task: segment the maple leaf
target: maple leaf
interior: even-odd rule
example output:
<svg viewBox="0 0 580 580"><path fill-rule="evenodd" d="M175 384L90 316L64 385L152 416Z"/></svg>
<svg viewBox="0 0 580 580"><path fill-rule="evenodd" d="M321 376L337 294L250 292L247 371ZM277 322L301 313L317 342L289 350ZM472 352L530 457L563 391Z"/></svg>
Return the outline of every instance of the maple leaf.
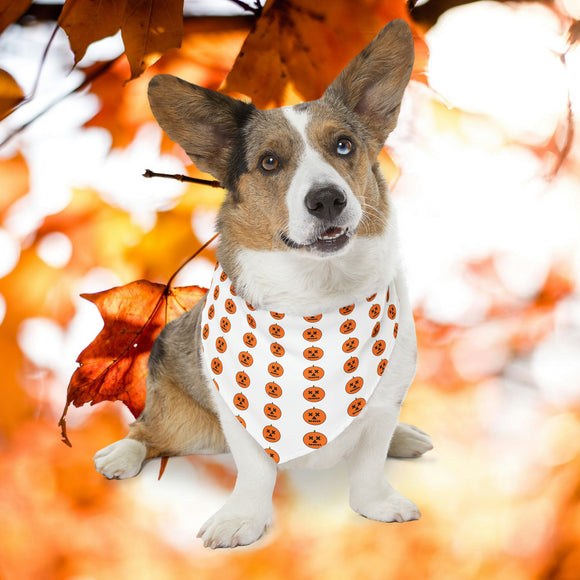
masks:
<svg viewBox="0 0 580 580"><path fill-rule="evenodd" d="M9 114L24 98L24 93L20 87L9 73L2 69L0 69L0 120Z"/></svg>
<svg viewBox="0 0 580 580"><path fill-rule="evenodd" d="M66 433L65 415L71 403L78 407L89 402L93 405L99 402L121 400L137 418L145 407L147 364L149 354L156 338L166 324L193 307L208 291L197 286L175 287L155 283L145 280L140 280L118 287L92 294L85 294L81 296L96 305L104 321L104 327L91 344L82 351L77 360L80 365L72 375L68 388L66 404L60 422L64 442L70 445Z"/></svg>
<svg viewBox="0 0 580 580"><path fill-rule="evenodd" d="M89 45L98 40L113 35L121 30L126 55L131 67L131 80L139 76L147 66L159 58L167 49L180 47L183 31L183 0L101 0L97 3L93 0L66 0L58 22L68 35L71 48L75 56L75 65L83 58Z"/></svg>

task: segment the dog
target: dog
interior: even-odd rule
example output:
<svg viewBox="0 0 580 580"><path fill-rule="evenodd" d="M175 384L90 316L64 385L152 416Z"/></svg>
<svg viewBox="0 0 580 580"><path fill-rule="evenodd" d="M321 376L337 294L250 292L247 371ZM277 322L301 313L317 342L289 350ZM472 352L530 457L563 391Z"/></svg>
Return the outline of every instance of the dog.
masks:
<svg viewBox="0 0 580 580"><path fill-rule="evenodd" d="M207 548L234 547L256 542L272 522L272 496L278 469L330 467L344 460L348 466L351 508L365 517L384 522L403 522L420 518L418 507L384 480L385 457L418 457L433 447L429 436L418 428L398 422L400 409L416 370L416 335L399 248L395 210L376 158L396 125L401 101L412 70L414 55L412 34L403 19L389 23L339 75L319 100L268 111L168 75L157 75L150 81L148 95L153 114L164 131L183 148L198 168L215 176L228 190L216 222L220 237L218 261L206 299L163 329L150 354L145 409L125 437L95 454L96 470L110 479L134 477L151 458L193 454L231 453L238 471L234 490L224 506L203 525L198 534Z"/></svg>

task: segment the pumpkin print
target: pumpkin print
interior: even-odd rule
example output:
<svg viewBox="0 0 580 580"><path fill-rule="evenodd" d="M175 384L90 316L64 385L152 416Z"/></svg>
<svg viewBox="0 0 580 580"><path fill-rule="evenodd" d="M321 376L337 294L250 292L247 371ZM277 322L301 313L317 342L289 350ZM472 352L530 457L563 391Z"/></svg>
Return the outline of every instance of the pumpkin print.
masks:
<svg viewBox="0 0 580 580"><path fill-rule="evenodd" d="M236 415L236 417L244 428L246 428L246 423L244 419L239 415Z"/></svg>
<svg viewBox="0 0 580 580"><path fill-rule="evenodd" d="M367 298L367 302L371 302L375 299L377 294L375 292L374 294Z"/></svg>
<svg viewBox="0 0 580 580"><path fill-rule="evenodd" d="M312 327L313 328L306 329L303 333L303 337L306 341L310 342L314 342L319 340L322 336L322 332L320 329Z"/></svg>
<svg viewBox="0 0 580 580"><path fill-rule="evenodd" d="M394 304L390 304L387 313L389 318L392 320L396 317L396 308Z"/></svg>
<svg viewBox="0 0 580 580"><path fill-rule="evenodd" d="M248 314L247 317L247 321L249 326L253 329L257 328L256 327L256 323L255 320L252 316Z"/></svg>
<svg viewBox="0 0 580 580"><path fill-rule="evenodd" d="M282 313L275 312L271 311L270 314L274 319L279 320L283 319L285 315Z"/></svg>
<svg viewBox="0 0 580 580"><path fill-rule="evenodd" d="M382 376L386 367L388 363L389 362L385 359L382 359L377 368L377 372L379 376Z"/></svg>
<svg viewBox="0 0 580 580"><path fill-rule="evenodd" d="M233 285L230 285L230 291L231 295L236 296L237 296L237 293Z"/></svg>
<svg viewBox="0 0 580 580"><path fill-rule="evenodd" d="M226 317L222 317L220 321L220 328L221 328L223 332L228 332L231 328L231 324L228 318Z"/></svg>
<svg viewBox="0 0 580 580"><path fill-rule="evenodd" d="M224 338L219 336L216 340L216 350L221 353L224 353L227 349L227 344Z"/></svg>
<svg viewBox="0 0 580 580"><path fill-rule="evenodd" d="M248 400L244 394L240 393L239 393L234 396L233 402L235 407L241 410L247 410L249 405Z"/></svg>
<svg viewBox="0 0 580 580"><path fill-rule="evenodd" d="M270 419L276 420L280 418L282 414L281 409L276 405L272 403L271 403L264 405L264 414Z"/></svg>
<svg viewBox="0 0 580 580"><path fill-rule="evenodd" d="M355 305L353 304L341 308L339 309L339 313L343 315L348 315L354 311Z"/></svg>
<svg viewBox="0 0 580 580"><path fill-rule="evenodd" d="M215 309L214 305L210 305L209 309L208 310L208 319L212 320L215 314Z"/></svg>
<svg viewBox="0 0 580 580"><path fill-rule="evenodd" d="M381 311L381 307L379 304L375 304L370 308L369 313L369 315L371 319L375 319L380 315Z"/></svg>
<svg viewBox="0 0 580 580"><path fill-rule="evenodd" d="M358 376L353 378L348 381L345 387L346 393L353 394L357 392L363 387L364 381L362 377Z"/></svg>
<svg viewBox="0 0 580 580"><path fill-rule="evenodd" d="M255 307L248 302L246 300L246 306L249 310L254 311L255 311Z"/></svg>
<svg viewBox="0 0 580 580"><path fill-rule="evenodd" d="M279 398L282 394L282 390L280 386L276 383L274 382L270 382L266 384L265 389L267 394L271 397L275 398Z"/></svg>
<svg viewBox="0 0 580 580"><path fill-rule="evenodd" d="M352 319L347 319L340 327L340 332L343 334L348 334L352 332L356 327L356 322Z"/></svg>
<svg viewBox="0 0 580 580"><path fill-rule="evenodd" d="M303 441L305 445L313 449L317 449L323 447L327 442L326 436L322 433L315 431L304 434Z"/></svg>
<svg viewBox="0 0 580 580"><path fill-rule="evenodd" d="M378 321L375 325L371 334L371 337L374 338L378 335L379 332L381 327L381 323L379 322Z"/></svg>
<svg viewBox="0 0 580 580"><path fill-rule="evenodd" d="M275 427L270 425L263 428L263 436L266 440L271 442L275 442L279 441L281 436L280 431Z"/></svg>
<svg viewBox="0 0 580 580"><path fill-rule="evenodd" d="M304 320L311 323L320 321L322 318L322 314L317 314L319 315L308 316L304 317Z"/></svg>
<svg viewBox="0 0 580 580"><path fill-rule="evenodd" d="M228 313L233 314L235 313L237 309L235 304L233 300L229 299L228 298L225 302L225 308Z"/></svg>
<svg viewBox="0 0 580 580"><path fill-rule="evenodd" d="M253 358L251 354L245 351L239 353L238 357L239 361L244 367L248 367L252 366L253 362Z"/></svg>
<svg viewBox="0 0 580 580"><path fill-rule="evenodd" d="M359 340L355 337L351 337L344 342L342 348L343 352L348 353L354 352L353 351L357 348L359 344Z"/></svg>
<svg viewBox="0 0 580 580"><path fill-rule="evenodd" d="M220 280L221 282L225 282L227 280L227 276L225 272L223 270L220 276Z"/></svg>
<svg viewBox="0 0 580 580"><path fill-rule="evenodd" d="M236 373L236 381L239 386L243 388L246 388L250 386L250 378L248 374L243 371L240 371Z"/></svg>
<svg viewBox="0 0 580 580"><path fill-rule="evenodd" d="M214 379L213 381L214 385L219 392L219 386L216 380Z"/></svg>
<svg viewBox="0 0 580 580"><path fill-rule="evenodd" d="M303 373L304 377L308 380L313 381L317 381L321 379L324 375L324 370L320 367L316 366L312 366L305 369Z"/></svg>
<svg viewBox="0 0 580 580"><path fill-rule="evenodd" d="M285 332L283 328L277 324L274 324L269 327L269 331L271 335L275 338L282 338L285 334Z"/></svg>
<svg viewBox="0 0 580 580"><path fill-rule="evenodd" d="M272 459L276 462L274 463L279 463L280 459L279 454L274 450L270 448L265 449L266 452L270 457Z"/></svg>
<svg viewBox="0 0 580 580"><path fill-rule="evenodd" d="M209 325L207 324L205 324L202 330L202 337L204 340L208 338L209 334Z"/></svg>
<svg viewBox="0 0 580 580"><path fill-rule="evenodd" d="M359 361L358 357L350 357L344 364L343 368L346 373L350 373L355 371L358 367L359 363Z"/></svg>
<svg viewBox="0 0 580 580"><path fill-rule="evenodd" d="M303 397L308 401L313 402L317 402L322 400L325 396L325 391L321 387L315 386L306 388L303 392Z"/></svg>
<svg viewBox="0 0 580 580"><path fill-rule="evenodd" d="M283 346L278 343L271 343L270 348L271 352L274 356L281 357L285 354L285 350Z"/></svg>
<svg viewBox="0 0 580 580"><path fill-rule="evenodd" d="M374 343L374 344L372 348L372 352L375 356L379 356L384 352L386 348L386 344L384 340L379 340Z"/></svg>
<svg viewBox="0 0 580 580"><path fill-rule="evenodd" d="M320 359L323 357L324 353L322 349L318 347L307 347L303 352L304 358L311 361L315 361Z"/></svg>
<svg viewBox="0 0 580 580"><path fill-rule="evenodd" d="M245 333L243 337L243 341L245 345L251 348L255 347L257 343L257 340L255 336L251 333Z"/></svg>
<svg viewBox="0 0 580 580"><path fill-rule="evenodd" d="M219 296L220 291L219 286L216 286L214 290L213 297L216 301Z"/></svg>
<svg viewBox="0 0 580 580"><path fill-rule="evenodd" d="M211 364L211 369L213 373L218 375L222 373L223 369L223 367L222 363L218 357L212 359Z"/></svg>
<svg viewBox="0 0 580 580"><path fill-rule="evenodd" d="M283 366L276 362L272 362L268 367L268 371L271 375L275 377L279 377L283 375L284 371Z"/></svg>
<svg viewBox="0 0 580 580"><path fill-rule="evenodd" d="M393 331L393 334L394 338L397 338L398 332L398 323L395 323Z"/></svg>
<svg viewBox="0 0 580 580"><path fill-rule="evenodd" d="M366 402L364 398L357 398L350 404L347 410L348 414L353 417L359 415L362 410L366 404Z"/></svg>
<svg viewBox="0 0 580 580"><path fill-rule="evenodd" d="M303 418L308 424L313 425L318 425L323 423L326 419L326 415L324 411L320 409L315 408L311 408L306 410L303 414Z"/></svg>

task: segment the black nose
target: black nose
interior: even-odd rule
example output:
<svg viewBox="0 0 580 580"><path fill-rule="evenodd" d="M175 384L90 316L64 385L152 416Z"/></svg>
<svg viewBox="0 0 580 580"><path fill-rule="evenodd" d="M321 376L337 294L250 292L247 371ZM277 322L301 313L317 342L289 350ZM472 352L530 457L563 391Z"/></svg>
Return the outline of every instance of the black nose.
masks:
<svg viewBox="0 0 580 580"><path fill-rule="evenodd" d="M309 213L320 219L331 221L335 219L343 210L347 203L344 193L337 188L332 186L325 186L311 189L305 198L305 204Z"/></svg>

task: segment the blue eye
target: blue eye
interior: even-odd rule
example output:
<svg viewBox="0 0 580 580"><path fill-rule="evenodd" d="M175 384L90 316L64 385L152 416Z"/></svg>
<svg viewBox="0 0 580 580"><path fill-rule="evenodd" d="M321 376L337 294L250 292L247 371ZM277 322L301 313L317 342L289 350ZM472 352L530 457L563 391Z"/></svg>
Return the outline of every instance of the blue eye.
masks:
<svg viewBox="0 0 580 580"><path fill-rule="evenodd" d="M336 147L336 152L340 155L346 155L350 154L353 149L353 144L348 138L342 138L338 140Z"/></svg>

